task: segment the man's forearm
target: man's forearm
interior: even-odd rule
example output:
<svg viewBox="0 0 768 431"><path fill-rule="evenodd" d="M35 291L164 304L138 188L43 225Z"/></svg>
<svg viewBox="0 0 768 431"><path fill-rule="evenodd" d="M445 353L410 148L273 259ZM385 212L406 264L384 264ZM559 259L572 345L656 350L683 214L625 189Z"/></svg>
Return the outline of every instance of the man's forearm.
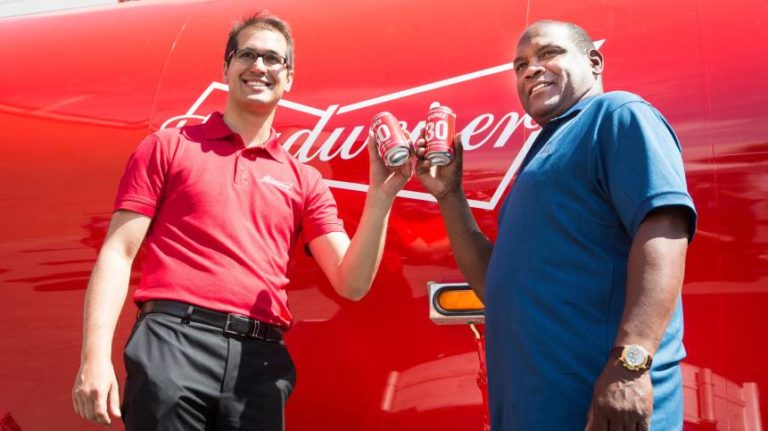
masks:
<svg viewBox="0 0 768 431"><path fill-rule="evenodd" d="M111 416L120 416L119 401L119 391L111 356L114 331L127 293L132 263L150 224L150 218L140 214L121 210L115 212L92 274L86 294L84 312L83 342L80 367L76 376L72 394L75 411L82 417L103 425L111 424Z"/></svg>
<svg viewBox="0 0 768 431"><path fill-rule="evenodd" d="M630 249L627 278L625 308L615 341L615 345L637 344L643 347L654 355L676 306L682 284L688 232L687 219L683 212L673 208L657 210L650 214L638 229ZM587 430L602 430L609 423L623 429L648 429L653 409L653 388L649 372L639 372L627 370L615 358L606 358L606 363L595 384L589 415Z"/></svg>
<svg viewBox="0 0 768 431"><path fill-rule="evenodd" d="M631 248L629 256L625 308L614 345L638 344L655 354L676 305L682 286L688 240L686 218L673 210L651 214L639 228Z"/></svg>
<svg viewBox="0 0 768 431"><path fill-rule="evenodd" d="M355 300L362 298L369 290L378 269L383 253L385 243L388 220L394 198L372 189L366 197L366 201L359 225L344 256L339 265L339 283L344 291L347 298Z"/></svg>
<svg viewBox="0 0 768 431"><path fill-rule="evenodd" d="M100 359L111 361L111 348L115 327L127 293L132 263L147 232L151 221L149 217L136 213L121 210L114 213L104 244L101 249L89 283L85 299L83 343L81 358L83 362Z"/></svg>
<svg viewBox="0 0 768 431"><path fill-rule="evenodd" d="M484 300L485 292L485 277L491 254L493 245L482 232L477 224L462 190L458 190L442 197L439 201L440 208L444 221L456 263L466 280L481 300Z"/></svg>
<svg viewBox="0 0 768 431"><path fill-rule="evenodd" d="M91 277L85 298L84 315L83 344L81 359L84 362L92 360L102 360L111 361L111 349L114 333L118 318L127 294L132 261L118 251L105 247L100 253Z"/></svg>

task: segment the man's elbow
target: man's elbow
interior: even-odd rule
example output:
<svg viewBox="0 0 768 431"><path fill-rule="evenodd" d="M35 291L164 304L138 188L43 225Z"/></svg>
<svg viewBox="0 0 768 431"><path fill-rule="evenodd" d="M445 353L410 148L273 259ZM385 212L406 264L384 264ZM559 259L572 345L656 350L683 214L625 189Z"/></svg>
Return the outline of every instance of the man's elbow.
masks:
<svg viewBox="0 0 768 431"><path fill-rule="evenodd" d="M357 302L361 300L367 294L370 289L370 285L346 285L336 289L339 295L349 300Z"/></svg>
<svg viewBox="0 0 768 431"><path fill-rule="evenodd" d="M105 243L99 253L99 259L104 260L108 260L112 262L117 262L131 265L137 254L140 247L140 245L134 245L123 243L112 242L108 243Z"/></svg>

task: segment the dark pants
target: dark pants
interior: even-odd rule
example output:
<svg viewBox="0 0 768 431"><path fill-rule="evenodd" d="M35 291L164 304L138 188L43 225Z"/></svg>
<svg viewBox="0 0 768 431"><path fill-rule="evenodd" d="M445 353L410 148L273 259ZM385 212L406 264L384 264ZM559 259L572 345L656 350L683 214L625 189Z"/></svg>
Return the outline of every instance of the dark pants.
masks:
<svg viewBox="0 0 768 431"><path fill-rule="evenodd" d="M140 317L136 323L125 349L124 358L127 374L122 414L127 431L201 430L239 430L272 431L284 430L284 410L286 401L295 384L295 368L287 350L282 342L269 342L246 337L224 335L222 329L195 322L186 323L180 318L158 313L150 313Z"/></svg>

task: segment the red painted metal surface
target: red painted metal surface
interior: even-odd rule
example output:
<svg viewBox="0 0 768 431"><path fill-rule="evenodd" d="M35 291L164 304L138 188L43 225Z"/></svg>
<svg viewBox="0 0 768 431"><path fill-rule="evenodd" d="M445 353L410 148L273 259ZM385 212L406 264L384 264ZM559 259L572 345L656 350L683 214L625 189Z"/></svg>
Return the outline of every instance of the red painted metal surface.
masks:
<svg viewBox="0 0 768 431"><path fill-rule="evenodd" d="M756 42L768 40L768 11L763 0L741 0L740 5L706 0L669 2L490 0L475 3L395 0L314 2L296 0L259 2L293 24L297 45L295 85L278 112L275 126L288 150L320 170L331 185L348 229L354 232L363 206L367 164L362 144L371 116L385 109L407 123L409 131L418 130L430 103L437 101L455 109L457 131L465 133L465 187L481 227L494 238L497 211L521 149L538 127L525 116L515 94L510 66L517 36L532 20L551 18L578 22L600 41L606 58L605 88L635 91L661 109L681 137L690 190L700 213L699 231L690 251L683 295L686 323L686 429L762 429L768 417L768 344L764 343L768 320L768 85L768 62ZM0 296L0 413L10 415L22 430L97 430L74 415L69 394L79 361L83 292L106 229L117 183L130 151L150 130L196 121L214 109L222 109L226 89L220 84L225 36L233 21L254 9L247 1L127 2L99 9L3 20L0 33L0 185ZM291 272L290 305L297 321L287 340L298 367L298 386L288 405L288 427L294 430L483 430L483 395L477 384L480 369L475 338L467 327L436 326L428 320L427 281L460 281L436 204L426 200L415 179L394 205L384 262L370 295L358 304L338 299L314 262L298 248ZM122 376L120 353L135 314L129 304L122 315L115 341L115 362Z"/></svg>

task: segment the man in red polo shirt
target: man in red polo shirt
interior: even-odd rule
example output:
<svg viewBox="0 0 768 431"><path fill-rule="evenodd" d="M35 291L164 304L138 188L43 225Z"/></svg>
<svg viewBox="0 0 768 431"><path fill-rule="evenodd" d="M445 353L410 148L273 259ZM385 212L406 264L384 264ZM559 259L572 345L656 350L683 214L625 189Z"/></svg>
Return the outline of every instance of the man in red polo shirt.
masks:
<svg viewBox="0 0 768 431"><path fill-rule="evenodd" d="M225 114L214 113L201 125L159 131L146 138L133 153L121 182L110 228L98 257L86 294L83 350L73 393L74 408L79 415L99 424L111 424L112 418L122 416L128 430L203 430L218 429L283 430L283 408L295 381L295 369L282 340L282 331L290 325L291 316L286 304L286 270L292 248L300 234L339 295L357 301L368 292L381 258L389 212L394 199L411 175L410 163L393 173L384 166L369 139L370 186L359 227L351 241L344 230L332 195L317 170L299 163L278 144L272 123L277 103L293 83L293 40L286 22L260 13L233 28L227 45L223 70L229 90ZM147 251L140 284L133 298L142 310L124 352L127 375L123 410L119 406L119 391L111 359L111 346L115 325L127 293L131 265L143 240Z"/></svg>

